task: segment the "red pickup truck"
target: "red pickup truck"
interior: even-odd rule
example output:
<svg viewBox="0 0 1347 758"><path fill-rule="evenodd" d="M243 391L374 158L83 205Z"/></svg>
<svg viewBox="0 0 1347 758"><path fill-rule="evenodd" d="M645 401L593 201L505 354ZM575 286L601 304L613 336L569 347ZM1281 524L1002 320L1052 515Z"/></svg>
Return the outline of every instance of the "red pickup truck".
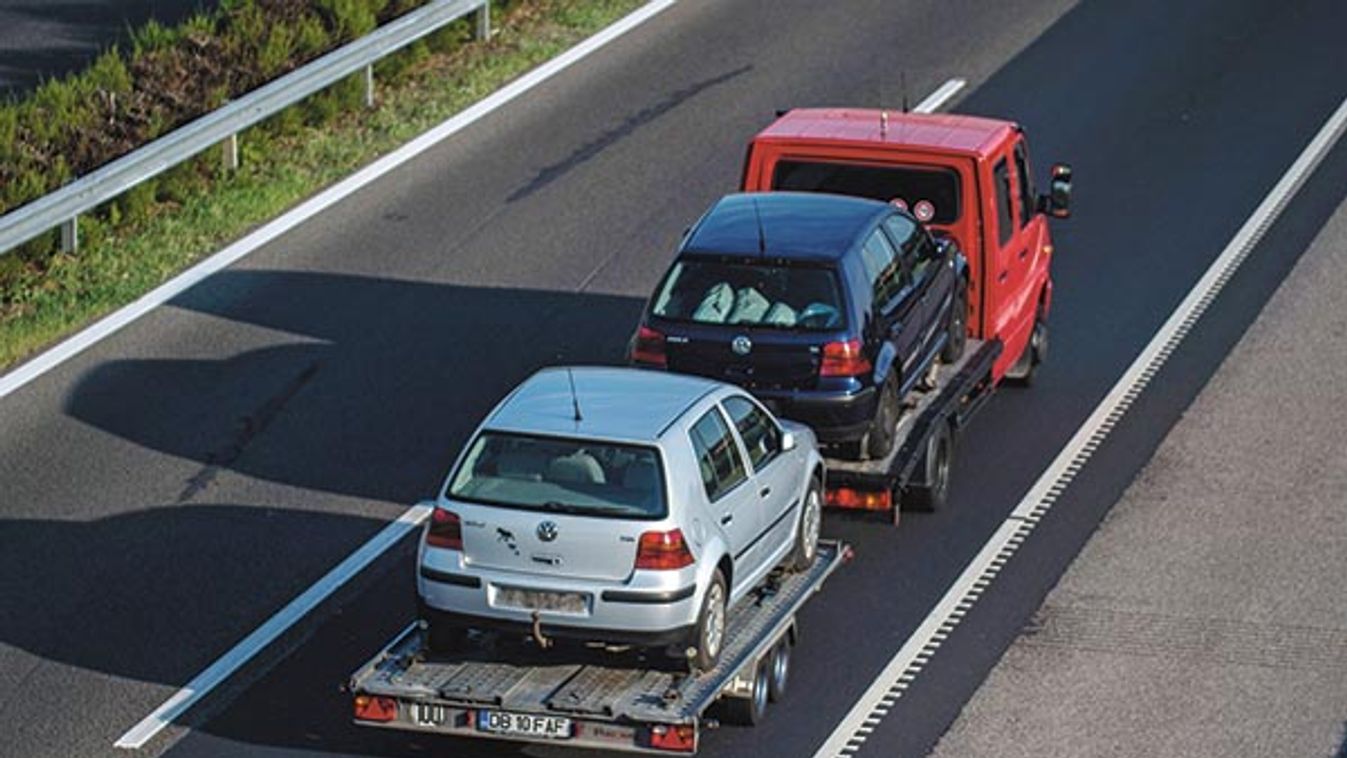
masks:
<svg viewBox="0 0 1347 758"><path fill-rule="evenodd" d="M935 233L954 238L969 262L968 328L971 339L1000 342L1001 349L991 368L994 383L1006 377L1028 383L1047 350L1047 318L1053 297L1049 262L1054 251L1046 216L1068 217L1072 170L1062 163L1052 167L1048 194L1035 195L1025 135L1017 123L964 115L920 114L864 109L797 109L786 112L751 140L741 182L743 191L812 191L854 195L890 202L909 210Z"/></svg>
<svg viewBox="0 0 1347 758"><path fill-rule="evenodd" d="M890 511L896 523L900 505L920 510L937 510L946 501L956 435L1004 378L1027 384L1048 353L1047 319L1052 300L1051 258L1054 252L1046 216L1065 219L1070 213L1071 167L1061 163L1051 167L1048 193L1036 195L1024 131L1014 122L962 115L918 114L868 109L798 109L785 112L750 141L741 182L743 191L803 191L853 195L889 202L908 210L935 234L952 238L968 260L968 346L959 362L942 367L934 386L912 398L895 431L895 448L883 459L860 461L829 459L826 503L833 507Z"/></svg>

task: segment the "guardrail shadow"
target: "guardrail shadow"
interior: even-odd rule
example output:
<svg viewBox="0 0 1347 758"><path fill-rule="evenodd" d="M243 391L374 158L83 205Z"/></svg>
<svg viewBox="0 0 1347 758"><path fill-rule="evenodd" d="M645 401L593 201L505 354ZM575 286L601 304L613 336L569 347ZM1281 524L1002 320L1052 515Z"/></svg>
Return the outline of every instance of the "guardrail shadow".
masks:
<svg viewBox="0 0 1347 758"><path fill-rule="evenodd" d="M264 271L226 271L173 301L174 306L288 334L219 359L141 359L104 362L81 377L64 404L70 416L136 444L202 464L182 485L179 503L210 498L217 474L223 470L308 489L409 504L434 492L468 434L503 395L537 368L558 363L620 364L643 303L630 297L430 284L343 275Z"/></svg>

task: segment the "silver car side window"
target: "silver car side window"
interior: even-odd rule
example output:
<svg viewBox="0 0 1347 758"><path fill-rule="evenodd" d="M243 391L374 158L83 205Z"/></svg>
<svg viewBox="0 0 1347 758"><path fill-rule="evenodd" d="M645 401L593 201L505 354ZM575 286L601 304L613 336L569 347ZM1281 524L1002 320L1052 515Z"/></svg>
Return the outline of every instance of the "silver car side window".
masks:
<svg viewBox="0 0 1347 758"><path fill-rule="evenodd" d="M690 439L696 454L701 477L708 498L712 503L747 479L747 474L744 463L729 429L717 410L713 408L701 417L690 429Z"/></svg>
<svg viewBox="0 0 1347 758"><path fill-rule="evenodd" d="M775 423L757 404L745 397L736 395L726 399L723 405L738 431L755 471L759 471L781 451L781 432Z"/></svg>

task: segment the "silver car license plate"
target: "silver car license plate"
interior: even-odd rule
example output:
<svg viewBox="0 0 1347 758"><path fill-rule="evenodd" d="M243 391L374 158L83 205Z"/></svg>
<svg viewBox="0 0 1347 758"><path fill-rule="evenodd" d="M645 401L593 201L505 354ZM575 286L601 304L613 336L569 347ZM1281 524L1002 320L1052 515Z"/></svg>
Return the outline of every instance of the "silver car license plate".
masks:
<svg viewBox="0 0 1347 758"><path fill-rule="evenodd" d="M582 593L541 591L511 588L497 588L496 601L497 606L520 609L547 611L579 615L587 613L587 597Z"/></svg>
<svg viewBox="0 0 1347 758"><path fill-rule="evenodd" d="M477 715L477 727L479 731L517 737L537 737L556 740L566 740L572 738L572 721L567 717L518 714L500 711L478 710Z"/></svg>

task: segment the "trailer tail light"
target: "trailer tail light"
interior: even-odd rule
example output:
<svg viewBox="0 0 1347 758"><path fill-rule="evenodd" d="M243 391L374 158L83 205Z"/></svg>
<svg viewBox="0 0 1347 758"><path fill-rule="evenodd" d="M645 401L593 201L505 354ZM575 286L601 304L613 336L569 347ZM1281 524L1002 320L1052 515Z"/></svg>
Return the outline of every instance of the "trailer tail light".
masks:
<svg viewBox="0 0 1347 758"><path fill-rule="evenodd" d="M866 510L889 510L892 506L892 494L890 490L871 491L861 490L845 487L841 487L827 490L825 497L825 504L831 507Z"/></svg>
<svg viewBox="0 0 1347 758"><path fill-rule="evenodd" d="M677 752L693 753L696 749L696 731L692 725L661 725L651 726L649 733L649 747L654 749Z"/></svg>
<svg viewBox="0 0 1347 758"><path fill-rule="evenodd" d="M457 550L463 550L461 520L456 513L437 506L432 513L429 527L426 538L426 544L433 547Z"/></svg>
<svg viewBox="0 0 1347 758"><path fill-rule="evenodd" d="M870 361L863 356L861 343L858 338L843 342L831 342L824 345L818 374L823 377L855 377L867 374L873 369Z"/></svg>
<svg viewBox="0 0 1347 758"><path fill-rule="evenodd" d="M640 326L633 342L631 353L631 360L635 363L667 369L666 337L663 333L646 326Z"/></svg>
<svg viewBox="0 0 1347 758"><path fill-rule="evenodd" d="M376 722L391 722L397 717L397 700L387 697L378 697L361 694L354 697L354 718L358 720Z"/></svg>
<svg viewBox="0 0 1347 758"><path fill-rule="evenodd" d="M635 569L662 570L674 570L683 568L695 562L680 529L676 528L668 532L648 531L640 535L635 563Z"/></svg>

